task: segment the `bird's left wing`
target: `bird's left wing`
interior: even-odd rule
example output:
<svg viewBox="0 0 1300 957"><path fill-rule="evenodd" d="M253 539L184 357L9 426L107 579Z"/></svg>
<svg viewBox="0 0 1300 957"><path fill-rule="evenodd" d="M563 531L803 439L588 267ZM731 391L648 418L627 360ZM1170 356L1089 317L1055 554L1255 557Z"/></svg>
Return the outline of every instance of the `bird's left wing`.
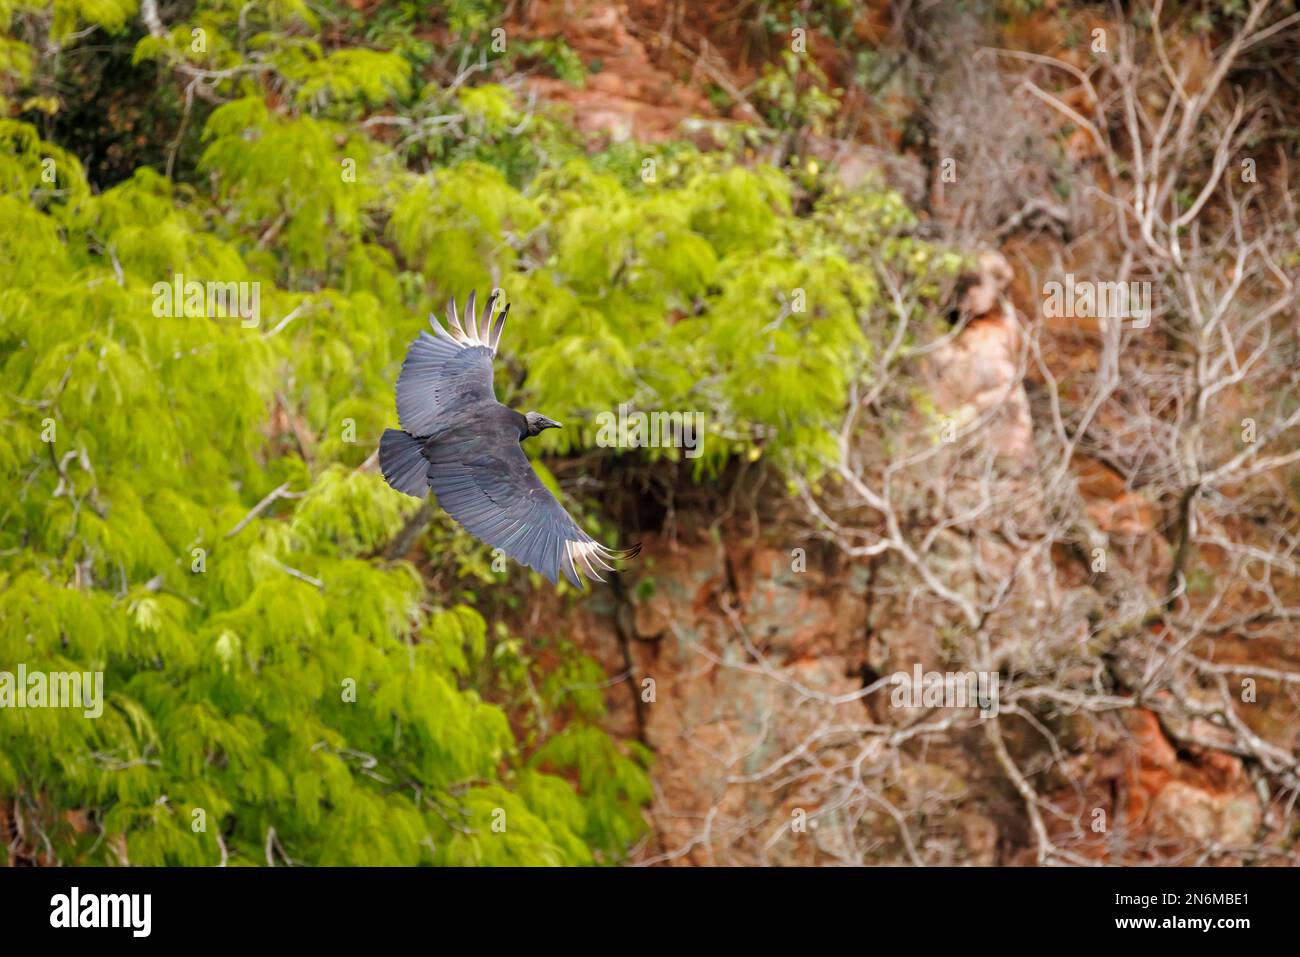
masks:
<svg viewBox="0 0 1300 957"><path fill-rule="evenodd" d="M481 320L475 317L475 294L471 292L466 304L466 321L464 327L457 315L455 301L449 301L446 312L449 332L431 315L429 321L435 333L421 332L409 349L396 385L396 400L399 422L403 429L414 436L428 436L437 432L457 408L473 402L494 399L492 361L510 308L508 304L499 314L493 316L498 296L494 292L482 311Z"/></svg>
<svg viewBox="0 0 1300 957"><path fill-rule="evenodd" d="M428 481L441 506L473 536L546 576L554 584L562 572L575 586L583 587L582 575L603 581L599 569L613 570L612 561L636 556L641 546L622 552L606 548L584 532L540 481L518 442L506 438L485 448L484 441L434 442L424 453L430 464Z"/></svg>

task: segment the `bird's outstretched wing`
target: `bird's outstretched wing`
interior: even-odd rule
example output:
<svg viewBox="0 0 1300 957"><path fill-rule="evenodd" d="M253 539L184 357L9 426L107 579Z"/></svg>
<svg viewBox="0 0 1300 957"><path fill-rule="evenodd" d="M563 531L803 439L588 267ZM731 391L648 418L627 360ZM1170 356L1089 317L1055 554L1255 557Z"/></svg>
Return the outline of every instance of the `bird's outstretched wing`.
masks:
<svg viewBox="0 0 1300 957"><path fill-rule="evenodd" d="M538 478L517 440L504 435L499 442L496 435L464 436L457 429L457 440L430 443L422 453L429 463L428 482L440 505L472 535L547 577L554 584L562 573L577 587L583 587L582 575L601 580L600 569L613 570L612 561L636 556L641 546L622 552L606 548L583 531Z"/></svg>
<svg viewBox="0 0 1300 957"><path fill-rule="evenodd" d="M429 320L435 334L421 332L409 349L396 385L396 402L399 421L403 429L415 436L429 436L439 431L455 408L474 402L494 399L492 361L510 308L508 303L500 313L494 316L498 295L493 293L479 318L475 318L475 294L471 291L466 304L466 324L462 327L454 300L448 302L446 313L449 332L431 315Z"/></svg>

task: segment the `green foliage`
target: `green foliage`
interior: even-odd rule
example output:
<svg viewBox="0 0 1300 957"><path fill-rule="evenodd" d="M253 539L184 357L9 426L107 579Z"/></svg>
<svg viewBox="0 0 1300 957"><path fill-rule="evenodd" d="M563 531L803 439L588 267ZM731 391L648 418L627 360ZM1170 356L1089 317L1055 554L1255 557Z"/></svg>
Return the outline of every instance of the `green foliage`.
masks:
<svg viewBox="0 0 1300 957"><path fill-rule="evenodd" d="M540 771L516 741L505 711L476 692L469 680L487 654L485 621L470 607L432 604L413 568L369 558L390 540L415 505L357 466L387 421L391 367L407 334L386 322L397 292L381 255L352 270L353 291L314 287L310 298L280 289L262 268L283 276L318 262L296 254L292 221L269 259L216 236L193 201L149 169L101 195L91 195L74 160L8 120L0 134L13 147L0 166L0 261L10 281L0 295L0 362L7 388L0 399L0 457L6 476L0 509L0 670L104 672L103 715L89 719L78 709L7 708L0 713L0 792L62 862L164 864L258 863L269 857L316 864L577 863L615 859L639 831L645 770L614 758L621 748L592 726L592 760L618 766L621 790L588 790ZM343 220L347 199L301 184L302 196L248 159L219 150L233 112L289 136L247 101L213 117L213 167L220 170L227 222L293 209L318 227ZM277 317L308 303L294 324L247 328L236 318L160 311L154 283L173 274L262 283L264 308ZM359 440L325 438L309 450L289 443L268 415L276 408L321 436L354 417ZM303 117L291 132L325 152L333 141ZM59 815L65 809L93 810L97 829L79 832ZM59 190L46 189L40 176L46 158L54 158ZM250 520L250 508L278 487L287 494ZM507 815L504 833L491 829L499 807ZM365 258L360 242L346 254Z"/></svg>
<svg viewBox="0 0 1300 957"><path fill-rule="evenodd" d="M295 98L298 104L323 109L329 104L357 102L369 106L382 104L395 95L405 95L409 88L410 65L398 55L362 49L352 49L323 52L314 43L293 47L294 56L276 58L278 72L296 85Z"/></svg>
<svg viewBox="0 0 1300 957"><path fill-rule="evenodd" d="M715 157L679 153L653 185L627 181L578 158L541 173L521 192L490 167L470 162L411 180L391 211L390 234L403 258L426 276L437 277L441 295L487 285L499 274L508 299L524 303L527 319L510 327L507 359L525 369L521 399L566 423L566 429L545 434L542 446L558 452L596 448L601 415L619 409L701 412L709 429L698 467L715 471L729 456L766 453L792 467L813 468L834 451L827 430L844 403L849 379L868 355L859 320L880 302L873 273L861 267L854 236L791 214L791 184L775 170L735 168ZM861 205L873 217L856 224L856 234L882 237L907 223L906 210L895 196L879 194L877 203ZM680 449L645 449L648 457L681 455ZM543 268L519 268L522 258L543 264ZM437 294L426 301L431 310L441 305Z"/></svg>
<svg viewBox="0 0 1300 957"><path fill-rule="evenodd" d="M809 57L786 51L782 55L780 64L767 64L762 75L754 85L753 94L755 105L763 112L770 123L778 128L807 129L814 133L823 133L828 120L839 110L839 99L843 91L829 88L826 76Z"/></svg>
<svg viewBox="0 0 1300 957"><path fill-rule="evenodd" d="M872 352L871 324L884 312L875 264L900 267L924 287L952 270L951 259L908 236L911 215L897 196L878 187L843 195L814 170L799 176L682 144L620 144L591 157L562 118L523 111L507 86L491 82L440 85L425 78L424 5L396 4L369 28L392 45L339 43L355 16L342 4L200 0L184 20L134 44L137 67L154 66L172 104L196 75L217 105L198 117L202 150L168 171L143 165L117 184L91 183L73 152L15 120L0 120L0 469L0 670L103 671L106 697L100 718L61 708L0 710L0 808L14 807L45 860L69 863L588 863L617 861L645 831L649 754L602 732L605 675L569 647L488 627L476 604L482 584L512 600L482 547L441 518L425 538L433 574L380 557L417 504L387 488L370 461L383 429L395 423L391 390L408 343L448 298L499 285L515 304L497 371L498 397L566 422L531 444L531 452L682 458L681 448L603 449L600 417L626 409L703 414L706 430L694 477L704 481L737 456L816 474L836 452L829 431ZM0 95L29 99L36 45L0 30ZM125 31L132 2L55 3L51 21L65 36L84 23ZM500 4L463 0L440 19L467 43L498 21ZM240 309L183 293L186 281L241 290ZM523 52L551 58L576 81L579 67L556 47ZM822 108L792 86L803 122L816 122ZM0 0L0 28L34 8Z"/></svg>
<svg viewBox="0 0 1300 957"><path fill-rule="evenodd" d="M576 53L562 38L529 40L519 44L518 51L513 51L516 62L522 65L531 62L544 63L555 76L575 86L584 86L587 73L587 68Z"/></svg>
<svg viewBox="0 0 1300 957"><path fill-rule="evenodd" d="M7 114L12 90L20 88L32 79L38 58L38 50L42 45L56 49L89 25L112 33L120 30L136 10L137 0L0 0L0 114ZM55 109L58 103L47 96L24 98L23 108ZM39 35L28 28L29 21L40 21ZM16 29L20 27L24 28L20 36Z"/></svg>
<svg viewBox="0 0 1300 957"><path fill-rule="evenodd" d="M824 32L840 43L851 41L853 25L860 12L853 0L761 0L756 4L755 17L756 23L783 45L788 44L791 32L795 28L814 29Z"/></svg>

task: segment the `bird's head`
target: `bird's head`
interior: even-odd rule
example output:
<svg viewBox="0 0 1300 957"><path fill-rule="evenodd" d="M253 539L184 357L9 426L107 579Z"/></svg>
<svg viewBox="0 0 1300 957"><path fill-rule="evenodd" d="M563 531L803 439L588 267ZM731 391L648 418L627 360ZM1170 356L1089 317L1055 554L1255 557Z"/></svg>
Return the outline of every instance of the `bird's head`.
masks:
<svg viewBox="0 0 1300 957"><path fill-rule="evenodd" d="M551 428L562 428L561 424L535 411L529 411L525 416L528 429L528 436L536 436L546 429Z"/></svg>

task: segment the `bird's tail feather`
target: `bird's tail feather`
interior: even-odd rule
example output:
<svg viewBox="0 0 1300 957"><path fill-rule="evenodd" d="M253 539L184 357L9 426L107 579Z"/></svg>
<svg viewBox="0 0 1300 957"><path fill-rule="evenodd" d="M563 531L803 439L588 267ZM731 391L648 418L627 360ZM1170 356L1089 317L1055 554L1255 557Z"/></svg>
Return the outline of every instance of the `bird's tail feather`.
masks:
<svg viewBox="0 0 1300 957"><path fill-rule="evenodd" d="M383 476L390 486L396 490L420 498L425 497L428 489L427 471L429 462L422 456L422 444L407 432L396 429L388 429L382 435L379 450L380 465Z"/></svg>

